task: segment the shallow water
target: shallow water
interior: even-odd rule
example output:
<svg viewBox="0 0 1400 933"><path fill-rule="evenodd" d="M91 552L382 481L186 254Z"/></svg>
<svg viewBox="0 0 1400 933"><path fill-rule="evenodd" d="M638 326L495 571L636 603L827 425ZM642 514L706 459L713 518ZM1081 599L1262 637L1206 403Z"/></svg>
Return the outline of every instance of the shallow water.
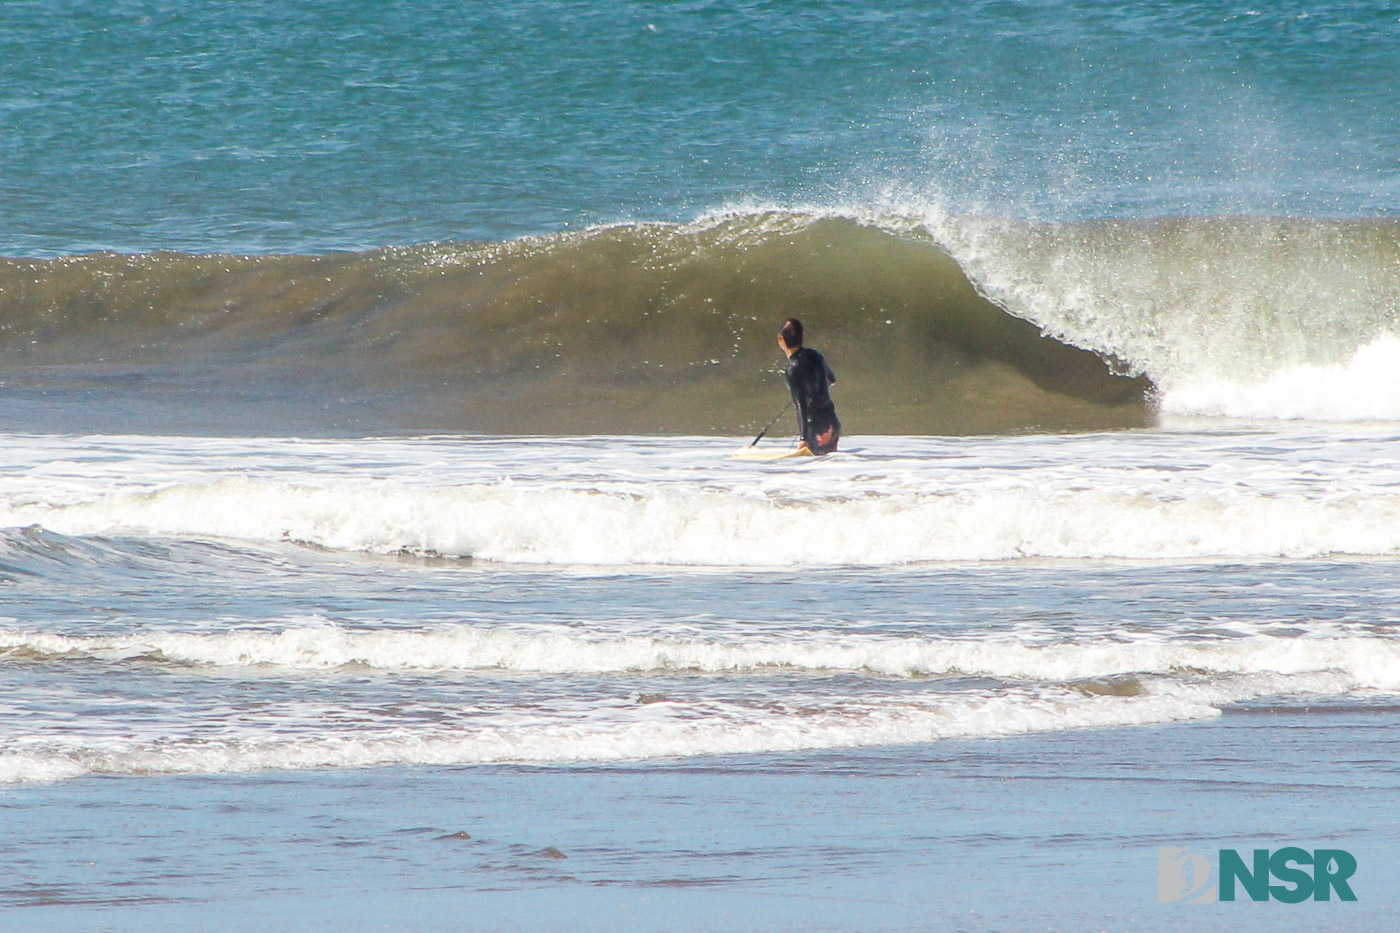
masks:
<svg viewBox="0 0 1400 933"><path fill-rule="evenodd" d="M19 783L95 773L137 774L393 764L610 760L927 743L938 739L1209 718L1231 704L1368 704L1400 687L1400 644L1392 630L1393 555L1398 460L1387 456L1390 437L1353 430L1326 434L1155 434L953 440L881 438L814 463L772 466L724 460L733 440L448 438L341 441L11 437L3 501L6 531L5 675L13 679L3 776Z"/></svg>
<svg viewBox="0 0 1400 933"><path fill-rule="evenodd" d="M257 904L223 928L278 922L372 930L391 912L424 929L456 929L465 911L502 930L595 910L629 928L836 928L1177 927L1188 907L1155 902L1156 847L1337 846L1359 857L1359 903L1301 908L1321 923L1380 917L1397 894L1387 875L1400 648L1393 611L1400 578L1389 514L1399 465L1388 429L1320 428L1218 430L1027 438L858 438L847 452L812 462L757 464L724 460L737 439L392 438L353 441L13 435L5 439L0 775L13 878L0 894L0 911L31 930L95 920L169 930L236 900ZM1280 904L1245 925L1280 920Z"/></svg>

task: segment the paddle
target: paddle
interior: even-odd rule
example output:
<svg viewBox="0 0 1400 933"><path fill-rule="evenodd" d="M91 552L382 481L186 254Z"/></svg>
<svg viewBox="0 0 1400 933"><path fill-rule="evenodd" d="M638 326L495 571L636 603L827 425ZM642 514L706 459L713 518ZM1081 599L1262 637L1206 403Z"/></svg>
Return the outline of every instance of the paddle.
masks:
<svg viewBox="0 0 1400 933"><path fill-rule="evenodd" d="M778 413L748 446L753 448L774 425L779 418L783 415L792 404L792 400L790 399Z"/></svg>

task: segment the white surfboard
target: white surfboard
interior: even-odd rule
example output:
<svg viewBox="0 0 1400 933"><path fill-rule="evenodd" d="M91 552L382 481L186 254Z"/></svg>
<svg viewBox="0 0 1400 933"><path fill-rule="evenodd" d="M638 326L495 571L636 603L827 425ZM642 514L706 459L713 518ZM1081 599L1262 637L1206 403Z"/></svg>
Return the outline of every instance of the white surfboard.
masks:
<svg viewBox="0 0 1400 933"><path fill-rule="evenodd" d="M777 449L747 446L738 449L732 455L732 459L754 461L772 461L810 457L814 455L805 448Z"/></svg>

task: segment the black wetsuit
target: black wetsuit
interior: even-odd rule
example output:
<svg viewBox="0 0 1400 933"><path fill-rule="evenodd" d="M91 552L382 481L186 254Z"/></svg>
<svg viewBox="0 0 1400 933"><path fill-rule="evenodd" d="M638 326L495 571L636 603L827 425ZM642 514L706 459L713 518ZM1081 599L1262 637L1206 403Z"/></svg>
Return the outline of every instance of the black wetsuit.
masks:
<svg viewBox="0 0 1400 933"><path fill-rule="evenodd" d="M824 454L836 449L841 427L829 394L829 386L837 380L819 351L802 346L789 357L785 378L796 406L799 430L809 449L816 454Z"/></svg>

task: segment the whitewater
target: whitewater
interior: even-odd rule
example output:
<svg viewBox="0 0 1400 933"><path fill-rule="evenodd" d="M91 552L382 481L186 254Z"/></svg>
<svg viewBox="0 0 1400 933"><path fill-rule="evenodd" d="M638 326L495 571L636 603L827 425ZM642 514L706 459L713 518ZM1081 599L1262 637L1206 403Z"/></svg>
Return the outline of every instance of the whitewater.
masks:
<svg viewBox="0 0 1400 933"><path fill-rule="evenodd" d="M1297 606L1296 567L1387 578L1400 544L1400 441L1391 430L1313 425L1306 430L1224 429L990 438L865 437L820 460L758 464L727 459L744 438L488 437L321 439L7 435L0 505L0 576L12 596L0 625L0 669L7 697L0 779L21 785L98 774L138 775L379 766L644 760L927 744L944 740L1209 719L1248 705L1315 704L1365 708L1400 693L1400 651L1383 595ZM1196 587L1221 573L1245 582L1239 605L1215 606ZM1016 596L1051 579L1068 594L1062 607Z"/></svg>
<svg viewBox="0 0 1400 933"><path fill-rule="evenodd" d="M122 437L11 437L5 445L0 520L8 528L35 527L73 537L126 536L300 544L351 552L415 555L554 566L833 567L1027 559L1250 559L1339 555L1390 557L1400 552L1400 456L1392 427L1337 429L1315 424L1310 430L1169 431L1007 438L868 438L817 462L766 467L728 459L744 438L513 438L487 437L340 440Z"/></svg>

